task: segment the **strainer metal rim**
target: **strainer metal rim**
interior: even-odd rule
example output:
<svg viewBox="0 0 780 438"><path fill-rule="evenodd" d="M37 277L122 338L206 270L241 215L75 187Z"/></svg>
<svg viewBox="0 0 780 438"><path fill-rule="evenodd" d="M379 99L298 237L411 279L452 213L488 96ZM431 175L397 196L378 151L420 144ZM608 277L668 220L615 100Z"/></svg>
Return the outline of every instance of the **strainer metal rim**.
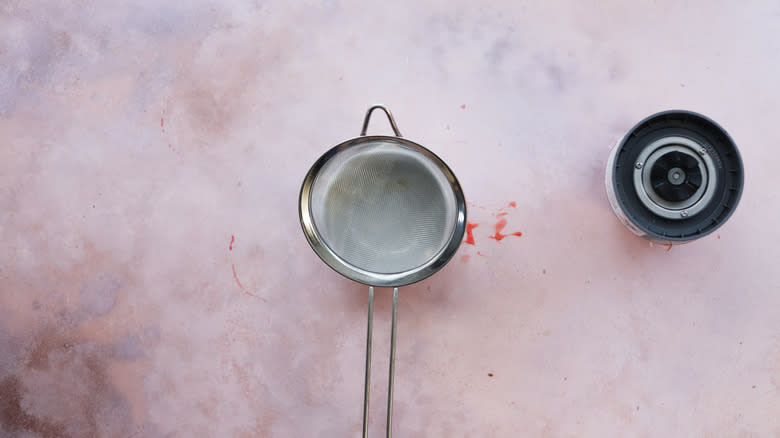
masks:
<svg viewBox="0 0 780 438"><path fill-rule="evenodd" d="M304 178L299 197L299 216L303 231L311 247L324 263L340 274L354 281L371 286L382 287L400 287L423 280L441 269L454 256L462 241L466 226L466 206L464 193L452 170L435 154L423 146L404 138L393 136L361 136L340 143L323 154L312 166ZM347 262L326 245L316 228L311 211L311 193L314 181L320 170L332 157L348 148L362 144L377 141L394 143L408 147L420 153L432 162L446 178L455 198L456 214L455 226L447 244L429 260L416 268L396 273L375 273L357 267Z"/></svg>

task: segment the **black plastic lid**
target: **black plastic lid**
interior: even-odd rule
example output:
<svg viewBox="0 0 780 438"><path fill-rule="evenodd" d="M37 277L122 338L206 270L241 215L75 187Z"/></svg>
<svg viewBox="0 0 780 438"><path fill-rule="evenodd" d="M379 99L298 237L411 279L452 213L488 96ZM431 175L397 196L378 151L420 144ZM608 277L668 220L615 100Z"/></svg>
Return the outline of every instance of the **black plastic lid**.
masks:
<svg viewBox="0 0 780 438"><path fill-rule="evenodd" d="M744 185L743 165L736 144L724 129L708 117L694 112L682 110L670 110L651 115L632 128L617 147L614 163L612 183L617 201L627 218L650 238L667 241L680 242L693 240L709 234L722 225L731 215L738 205ZM651 211L639 198L635 185L635 168L641 166L636 160L649 145L666 137L682 137L700 145L711 158L715 169L714 181L715 187L713 195L699 212L688 217L668 218ZM689 157L672 152L664 155L655 162L650 172L650 179L657 194L668 201L680 201L692 195L702 183L700 172ZM674 168L674 178L685 178L681 183L670 184L666 176Z"/></svg>

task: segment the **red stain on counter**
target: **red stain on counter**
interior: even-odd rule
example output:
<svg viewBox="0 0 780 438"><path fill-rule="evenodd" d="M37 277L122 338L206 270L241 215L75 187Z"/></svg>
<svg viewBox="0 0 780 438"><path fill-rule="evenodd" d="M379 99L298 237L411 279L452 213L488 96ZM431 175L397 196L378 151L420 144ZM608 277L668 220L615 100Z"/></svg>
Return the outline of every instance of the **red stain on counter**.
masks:
<svg viewBox="0 0 780 438"><path fill-rule="evenodd" d="M471 256L469 255L462 255L460 259L462 263L468 262Z"/></svg>
<svg viewBox="0 0 780 438"><path fill-rule="evenodd" d="M237 275L236 271L235 264L232 265L232 270L234 278L237 284L244 294L260 300L266 302L268 301L263 298L258 296L248 291L241 283Z"/></svg>
<svg viewBox="0 0 780 438"><path fill-rule="evenodd" d="M467 107L465 106L467 105L464 104L460 105L461 110L462 109L464 109Z"/></svg>
<svg viewBox="0 0 780 438"><path fill-rule="evenodd" d="M501 234L501 232L506 225L507 224L507 220L505 218L501 218L495 226L495 234L491 236L488 237L497 241L499 241L506 237L505 235Z"/></svg>
<svg viewBox="0 0 780 438"><path fill-rule="evenodd" d="M500 241L507 237L512 236L521 237L523 232L515 232L504 234L503 231L507 224L507 217L510 212L504 210L510 208L517 208L517 205L515 201L511 201L506 206L496 209L494 206L490 214L497 219L497 223L494 225L495 233L489 237L494 240ZM474 245L476 244L473 232L473 229L477 227L478 223L468 222L466 228L466 239L463 241L468 244ZM468 201L469 205L481 208L485 208L484 207ZM481 257L483 255L478 253Z"/></svg>
<svg viewBox="0 0 780 438"><path fill-rule="evenodd" d="M473 245L475 245L475 242L472 230L480 225L477 223L472 223L468 222L466 227L467 237L465 241L465 243Z"/></svg>
<svg viewBox="0 0 780 438"><path fill-rule="evenodd" d="M502 217L495 226L495 235L488 237L497 241L500 241L506 237L511 236L518 236L518 237L522 236L522 232L516 232L508 234L502 234L501 232L507 224L507 220Z"/></svg>
<svg viewBox="0 0 780 438"><path fill-rule="evenodd" d="M234 278L236 282L240 289L245 290L244 286L241 283L237 276L237 275L234 263L232 266L232 270Z"/></svg>
<svg viewBox="0 0 780 438"><path fill-rule="evenodd" d="M231 242L230 240L229 250L232 251L233 244L235 241L235 239L233 235L231 235Z"/></svg>

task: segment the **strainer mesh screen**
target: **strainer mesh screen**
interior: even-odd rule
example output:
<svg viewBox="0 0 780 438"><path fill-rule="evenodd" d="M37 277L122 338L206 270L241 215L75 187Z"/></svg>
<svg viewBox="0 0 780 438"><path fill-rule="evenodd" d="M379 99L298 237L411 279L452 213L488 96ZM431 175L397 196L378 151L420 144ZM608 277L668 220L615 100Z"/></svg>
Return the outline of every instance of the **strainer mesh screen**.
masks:
<svg viewBox="0 0 780 438"><path fill-rule="evenodd" d="M449 243L457 220L457 212L455 195L445 175L430 159L414 149L389 141L378 140L352 146L337 153L321 168L313 182L310 205L314 225L324 244L347 263L369 272L387 274L404 272L424 265Z"/></svg>

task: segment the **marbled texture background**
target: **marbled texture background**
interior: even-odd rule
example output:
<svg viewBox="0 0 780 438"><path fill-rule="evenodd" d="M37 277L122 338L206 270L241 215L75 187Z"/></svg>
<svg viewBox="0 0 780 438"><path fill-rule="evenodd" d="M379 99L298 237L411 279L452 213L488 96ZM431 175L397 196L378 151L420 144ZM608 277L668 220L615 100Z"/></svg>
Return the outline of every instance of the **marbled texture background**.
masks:
<svg viewBox="0 0 780 438"><path fill-rule="evenodd" d="M366 290L325 267L307 245L297 219L297 195L305 171L324 150L358 134L365 110L375 102L390 106L405 136L434 150L454 169L469 199L475 245L464 244L451 263L431 278L400 290L394 428L396 437L780 437L780 232L778 228L780 172L780 3L773 1L551 1L414 1L382 2L188 1L0 1L0 437L359 437L362 398ZM722 124L738 143L745 166L745 191L735 215L712 236L668 250L632 236L615 218L604 195L604 167L611 145L635 123L653 112L673 108L700 111ZM390 294L380 289L376 306L371 436L383 434ZM491 240L499 211L508 213L506 231L523 235ZM389 134L387 122L377 118L369 131Z"/></svg>

